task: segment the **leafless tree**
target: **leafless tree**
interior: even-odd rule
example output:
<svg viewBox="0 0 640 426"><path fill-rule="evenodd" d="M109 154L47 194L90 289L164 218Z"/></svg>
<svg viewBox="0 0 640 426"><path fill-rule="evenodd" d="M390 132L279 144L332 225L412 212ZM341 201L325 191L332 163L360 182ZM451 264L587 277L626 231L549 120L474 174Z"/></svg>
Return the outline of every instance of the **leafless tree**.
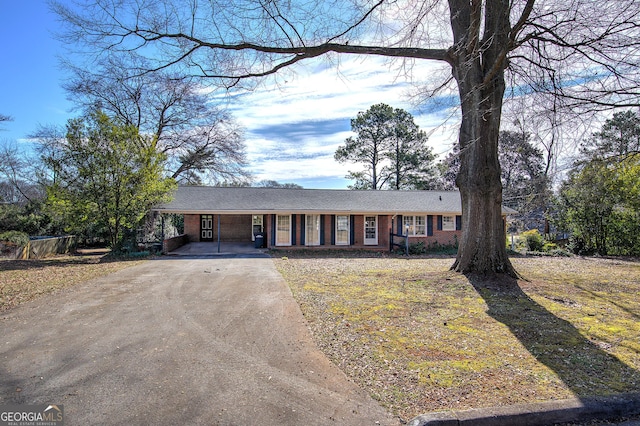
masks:
<svg viewBox="0 0 640 426"><path fill-rule="evenodd" d="M24 204L34 200L43 198L44 194L44 189L39 183L35 174L37 161L29 157L27 153L19 148L15 142L4 141L0 146L0 181L2 184L2 194L0 194L0 201L15 204Z"/></svg>
<svg viewBox="0 0 640 426"><path fill-rule="evenodd" d="M12 121L12 117L8 116L9 115L0 114L0 123L6 122L8 121ZM0 127L0 130L2 130L2 127Z"/></svg>
<svg viewBox="0 0 640 426"><path fill-rule="evenodd" d="M70 99L85 112L95 109L99 109L120 119L126 124L134 125L157 142L158 149L168 157L168 173L179 182L192 184L200 183L203 179L231 181L245 179L247 175L243 168L246 164L242 129L226 111L211 104L203 91L203 87L191 78L160 72L137 75L130 69L143 67L140 58L126 54L102 57L94 67L79 67L69 62L64 63L73 75L64 85Z"/></svg>
<svg viewBox="0 0 640 426"><path fill-rule="evenodd" d="M149 61L148 65L135 71L141 74L164 69L212 80L226 87L240 85L259 77L270 76L303 60L329 54L380 55L409 62L421 60L439 61L448 70L430 91L456 89L459 96L461 115L459 138L461 168L456 183L461 193L463 213L463 235L453 269L465 273L503 273L517 275L507 256L501 211L502 195L497 145L505 96L537 96L543 108L552 98L557 109L585 112L639 104L640 3L635 0L490 0L375 0L331 1L305 0L286 2L271 0L212 0L204 2L88 0L72 7L56 2L54 9L68 23L67 40L99 54L133 52Z"/></svg>

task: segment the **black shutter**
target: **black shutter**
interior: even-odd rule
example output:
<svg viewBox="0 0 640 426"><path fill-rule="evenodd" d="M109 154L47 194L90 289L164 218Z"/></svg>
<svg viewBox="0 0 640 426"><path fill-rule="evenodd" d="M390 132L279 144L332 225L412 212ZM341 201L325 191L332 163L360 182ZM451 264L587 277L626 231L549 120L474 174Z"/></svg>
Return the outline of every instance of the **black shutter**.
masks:
<svg viewBox="0 0 640 426"><path fill-rule="evenodd" d="M437 230L441 231L443 227L443 219L442 215L438 215L437 218Z"/></svg>
<svg viewBox="0 0 640 426"><path fill-rule="evenodd" d="M461 215L457 215L456 218L456 230L461 230L462 228L462 217Z"/></svg>
<svg viewBox="0 0 640 426"><path fill-rule="evenodd" d="M320 235L320 245L325 245L325 215L321 214L323 215L320 215L320 231L319 229Z"/></svg>
<svg viewBox="0 0 640 426"><path fill-rule="evenodd" d="M296 216L297 215L293 214L291 216L291 244L295 246L296 244L296 233L297 235L296 228Z"/></svg>
<svg viewBox="0 0 640 426"><path fill-rule="evenodd" d="M403 217L402 215L398 215L397 218L397 234L400 235L404 235L403 228Z"/></svg>
<svg viewBox="0 0 640 426"><path fill-rule="evenodd" d="M272 221L271 234L271 245L274 246L276 245L276 216L277 215L273 214L271 216Z"/></svg>
<svg viewBox="0 0 640 426"><path fill-rule="evenodd" d="M427 218L427 236L433 236L433 215L428 215Z"/></svg>
<svg viewBox="0 0 640 426"><path fill-rule="evenodd" d="M356 244L355 243L355 217L354 215L350 215L350 245Z"/></svg>
<svg viewBox="0 0 640 426"><path fill-rule="evenodd" d="M331 245L335 245L336 243L336 215L331 215Z"/></svg>
<svg viewBox="0 0 640 426"><path fill-rule="evenodd" d="M300 225L301 223L300 230L300 245L302 245L302 246L306 244L306 216L304 215L300 215Z"/></svg>

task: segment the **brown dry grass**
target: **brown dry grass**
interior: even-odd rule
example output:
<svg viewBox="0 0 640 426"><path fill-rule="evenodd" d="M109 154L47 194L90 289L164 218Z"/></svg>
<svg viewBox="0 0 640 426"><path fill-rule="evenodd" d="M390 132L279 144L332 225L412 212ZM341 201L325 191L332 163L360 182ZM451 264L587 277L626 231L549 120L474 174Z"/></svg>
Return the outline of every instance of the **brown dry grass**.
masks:
<svg viewBox="0 0 640 426"><path fill-rule="evenodd" d="M351 378L403 420L425 412L493 406L584 396L640 391L640 262L574 258L517 258L512 262L528 281L504 280L497 282L470 279L449 271L452 258L417 259L413 258L359 257L334 258L290 255L274 259L300 305L320 348Z"/></svg>
<svg viewBox="0 0 640 426"><path fill-rule="evenodd" d="M73 286L86 281L115 272L142 262L142 260L119 260L101 254L99 255L73 256L62 256L40 260L0 260L0 311L5 310L34 299L42 295L49 294L58 290Z"/></svg>

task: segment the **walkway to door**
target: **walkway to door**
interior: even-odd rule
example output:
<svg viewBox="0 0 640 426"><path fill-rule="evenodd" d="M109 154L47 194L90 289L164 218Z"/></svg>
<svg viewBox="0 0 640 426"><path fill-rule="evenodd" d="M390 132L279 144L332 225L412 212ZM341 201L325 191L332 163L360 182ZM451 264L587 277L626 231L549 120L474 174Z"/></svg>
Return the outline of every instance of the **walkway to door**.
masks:
<svg viewBox="0 0 640 426"><path fill-rule="evenodd" d="M266 253L266 249L256 248L254 242L221 242L219 247L218 242L191 242L169 253L168 256L228 256L251 257L269 257Z"/></svg>

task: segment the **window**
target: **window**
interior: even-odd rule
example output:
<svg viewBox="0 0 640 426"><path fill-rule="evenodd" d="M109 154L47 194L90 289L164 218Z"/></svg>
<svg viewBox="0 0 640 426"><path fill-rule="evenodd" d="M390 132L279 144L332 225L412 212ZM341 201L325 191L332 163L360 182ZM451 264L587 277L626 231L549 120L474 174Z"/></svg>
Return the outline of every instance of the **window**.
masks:
<svg viewBox="0 0 640 426"><path fill-rule="evenodd" d="M306 215L306 226L305 224L306 232L306 245L312 246L320 244L320 215Z"/></svg>
<svg viewBox="0 0 640 426"><path fill-rule="evenodd" d="M404 227L403 232L407 232L408 229L408 235L413 236L422 236L426 235L426 216L411 216L403 215L403 223Z"/></svg>
<svg viewBox="0 0 640 426"><path fill-rule="evenodd" d="M276 234L276 246L286 246L291 245L291 215L277 215Z"/></svg>
<svg viewBox="0 0 640 426"><path fill-rule="evenodd" d="M403 234L412 235L414 235L414 216L405 216L407 215L403 216Z"/></svg>
<svg viewBox="0 0 640 426"><path fill-rule="evenodd" d="M335 233L336 237L336 245L349 245L349 236L350 231L349 226L349 216L345 215L336 215L336 229Z"/></svg>
<svg viewBox="0 0 640 426"><path fill-rule="evenodd" d="M415 219L415 235L419 235L422 236L426 235L426 221L425 216L416 216Z"/></svg>
<svg viewBox="0 0 640 426"><path fill-rule="evenodd" d="M456 227L455 216L442 216L442 230L449 231L455 231Z"/></svg>

